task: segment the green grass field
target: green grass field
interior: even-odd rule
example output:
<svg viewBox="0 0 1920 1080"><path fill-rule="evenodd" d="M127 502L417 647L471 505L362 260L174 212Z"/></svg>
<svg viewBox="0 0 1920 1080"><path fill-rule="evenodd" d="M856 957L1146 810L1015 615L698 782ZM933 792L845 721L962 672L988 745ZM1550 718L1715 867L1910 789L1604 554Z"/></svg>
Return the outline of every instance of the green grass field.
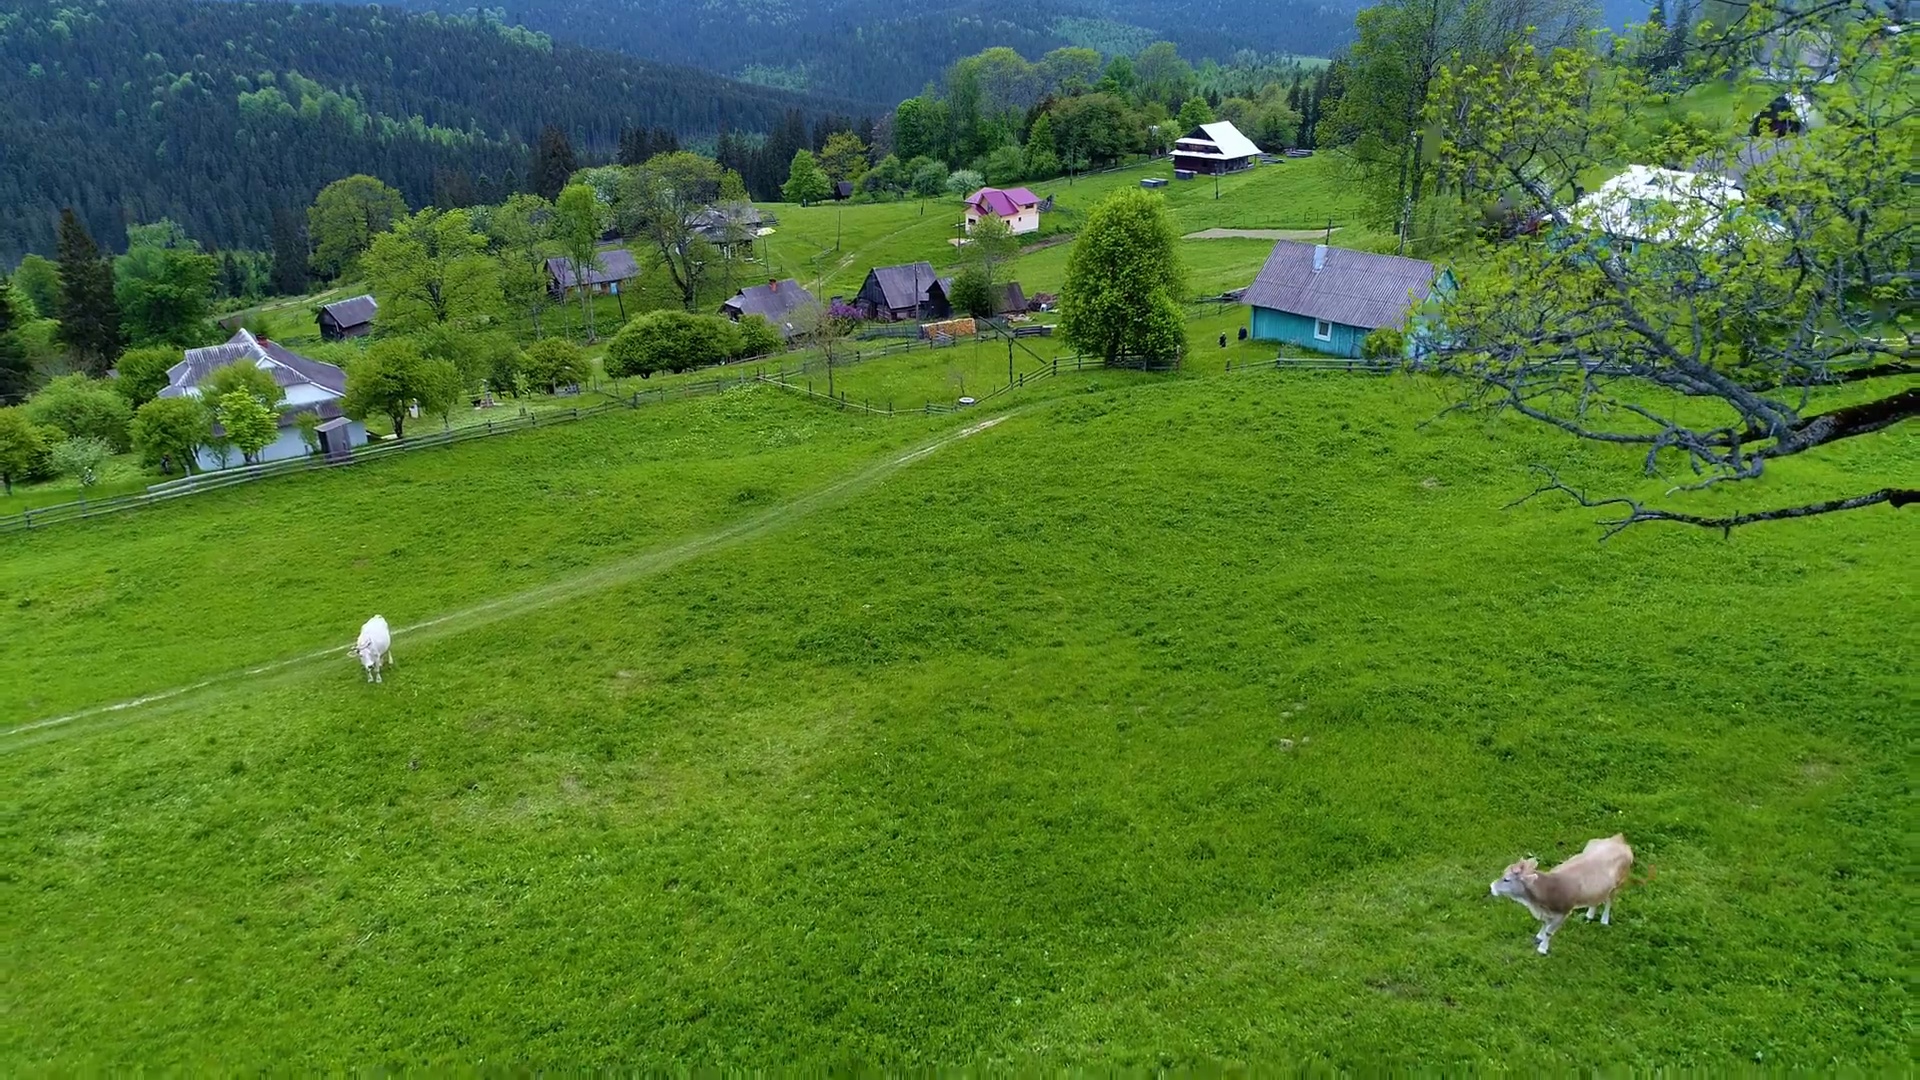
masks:
<svg viewBox="0 0 1920 1080"><path fill-rule="evenodd" d="M1192 373L1064 376L952 418L862 419L760 387L202 497L103 521L0 539L0 783L6 788L3 1066L8 1073L553 1065L1347 1067L1904 1069L1910 1060L1904 892L1911 834L1912 600L1905 512L1860 512L1733 535L1645 527L1599 544L1590 512L1547 500L1506 509L1539 461L1599 490L1659 491L1632 459L1529 428L1438 412L1448 389L1408 378ZM1553 861L1618 830L1659 873L1616 906L1614 926L1570 924L1546 959L1531 952L1532 919L1486 885L1524 852ZM1771 470L1761 490L1712 492L1704 506L1772 504L1912 474L1911 445L1868 438ZM336 649L376 610L395 623L397 667L375 687ZM33 726L84 709L205 682L148 705Z"/></svg>

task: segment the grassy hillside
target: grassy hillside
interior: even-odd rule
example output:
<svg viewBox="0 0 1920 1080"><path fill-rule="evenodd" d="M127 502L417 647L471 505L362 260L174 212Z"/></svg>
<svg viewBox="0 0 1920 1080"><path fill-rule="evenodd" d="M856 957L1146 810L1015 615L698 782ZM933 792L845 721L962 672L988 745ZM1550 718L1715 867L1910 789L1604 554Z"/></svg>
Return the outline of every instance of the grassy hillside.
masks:
<svg viewBox="0 0 1920 1080"><path fill-rule="evenodd" d="M207 497L57 533L0 537L0 635L0 717L8 726L336 647L375 609L396 623L398 669L374 688L339 654L226 678L164 702L4 736L7 1004L0 1058L10 1071L446 1063L1199 1065L1296 1060L1348 1068L1413 1062L1900 1068L1908 1060L1899 884L1913 818L1903 763L1911 653L1900 516L1867 512L1735 535L1644 528L1599 545L1588 513L1549 501L1501 511L1543 459L1578 483L1641 487L1626 457L1456 415L1423 427L1446 392L1417 380L1265 375L1059 378L1028 392L1000 425L941 443L986 416L864 422L761 389ZM1550 861L1623 830L1659 876L1623 897L1611 928L1572 924L1542 959L1524 910L1487 898L1487 882L1529 850ZM1911 467L1895 444L1864 439L1817 460L1784 462L1758 497L1788 502L1835 478Z"/></svg>

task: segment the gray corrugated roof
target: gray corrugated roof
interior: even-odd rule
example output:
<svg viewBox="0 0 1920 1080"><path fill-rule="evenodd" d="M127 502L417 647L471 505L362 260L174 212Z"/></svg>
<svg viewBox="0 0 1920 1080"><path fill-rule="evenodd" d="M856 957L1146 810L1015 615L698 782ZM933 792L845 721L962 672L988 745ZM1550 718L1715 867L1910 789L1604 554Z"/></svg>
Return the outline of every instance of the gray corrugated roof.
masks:
<svg viewBox="0 0 1920 1080"><path fill-rule="evenodd" d="M777 289L771 285L756 285L742 290L723 305L723 309L735 312L738 316L759 315L765 318L778 329L789 332L793 329L786 325L795 310L813 303L815 298L793 278L779 280Z"/></svg>
<svg viewBox="0 0 1920 1080"><path fill-rule="evenodd" d="M923 261L918 263L872 268L870 275L880 287L886 307L895 310L913 308L927 299L929 290L938 278L930 263Z"/></svg>
<svg viewBox="0 0 1920 1080"><path fill-rule="evenodd" d="M178 397L197 387L217 369L241 362L250 362L265 369L281 387L309 384L321 387L335 394L345 394L346 375L341 368L298 355L269 340L257 340L249 331L242 329L225 344L187 350L182 361L168 369L169 385L158 392L160 397Z"/></svg>
<svg viewBox="0 0 1920 1080"><path fill-rule="evenodd" d="M322 309L343 329L370 323L377 313L377 303L371 295L363 295L324 305Z"/></svg>
<svg viewBox="0 0 1920 1080"><path fill-rule="evenodd" d="M640 272L634 255L626 248L611 248L597 253L595 266L588 267L584 277L587 285L601 285L611 282L628 280L638 276ZM548 273L563 288L572 288L576 286L571 259L563 257L552 257L547 260Z"/></svg>
<svg viewBox="0 0 1920 1080"><path fill-rule="evenodd" d="M762 224L763 217L759 210L750 204L735 203L706 207L690 216L688 225L698 234L711 242L727 241L730 225L741 238L751 238Z"/></svg>
<svg viewBox="0 0 1920 1080"><path fill-rule="evenodd" d="M1432 264L1423 261L1329 247L1321 270L1314 272L1315 245L1281 240L1243 297L1245 304L1367 329L1403 326L1412 309L1428 297L1437 273Z"/></svg>

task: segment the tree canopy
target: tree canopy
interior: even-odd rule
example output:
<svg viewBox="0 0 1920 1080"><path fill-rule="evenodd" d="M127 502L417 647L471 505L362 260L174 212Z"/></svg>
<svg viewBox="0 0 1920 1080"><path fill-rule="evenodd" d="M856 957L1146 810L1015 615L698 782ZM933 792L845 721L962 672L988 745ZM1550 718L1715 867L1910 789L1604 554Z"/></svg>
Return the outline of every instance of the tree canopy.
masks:
<svg viewBox="0 0 1920 1080"><path fill-rule="evenodd" d="M1140 190L1121 190L1094 207L1070 254L1060 302L1062 337L1077 351L1112 359L1126 354L1167 360L1181 355L1184 339L1185 270L1177 251L1176 235L1162 197Z"/></svg>

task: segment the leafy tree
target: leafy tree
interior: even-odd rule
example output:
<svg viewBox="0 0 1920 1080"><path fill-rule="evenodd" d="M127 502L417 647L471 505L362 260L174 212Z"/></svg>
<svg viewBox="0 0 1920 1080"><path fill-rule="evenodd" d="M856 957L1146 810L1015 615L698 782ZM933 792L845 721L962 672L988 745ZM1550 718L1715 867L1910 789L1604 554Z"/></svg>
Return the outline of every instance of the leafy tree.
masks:
<svg viewBox="0 0 1920 1080"><path fill-rule="evenodd" d="M555 202L579 166L568 133L562 128L549 124L542 129L534 155L529 179L533 193Z"/></svg>
<svg viewBox="0 0 1920 1080"><path fill-rule="evenodd" d="M334 181L321 189L307 213L307 231L313 251L312 266L322 277L333 279L349 273L379 235L388 231L409 213L406 201L399 191L374 176L358 174Z"/></svg>
<svg viewBox="0 0 1920 1080"><path fill-rule="evenodd" d="M100 468L114 451L106 441L91 437L72 437L51 447L51 462L59 472L73 477L81 487L82 497L98 482Z"/></svg>
<svg viewBox="0 0 1920 1080"><path fill-rule="evenodd" d="M488 224L501 292L512 309L527 313L536 340L541 336L540 316L548 304L549 279L545 260L557 251L553 239L556 217L554 206L537 195L521 193L512 196L489 216Z"/></svg>
<svg viewBox="0 0 1920 1080"><path fill-rule="evenodd" d="M894 119L894 151L902 159L909 160L924 156L930 156L934 149L934 144L926 122L927 103L919 97L906 99L896 108Z"/></svg>
<svg viewBox="0 0 1920 1080"><path fill-rule="evenodd" d="M523 372L529 383L543 388L546 393L557 393L561 387L578 383L585 377L587 366L580 347L573 342L558 338L549 338L532 343L524 352Z"/></svg>
<svg viewBox="0 0 1920 1080"><path fill-rule="evenodd" d="M417 403L424 414L442 413L458 398L460 385L459 374L448 361L425 359L416 343L404 337L378 340L348 366L347 390L340 403L344 414L362 422L369 416L382 415L389 419L395 436L401 438L409 407Z"/></svg>
<svg viewBox="0 0 1920 1080"><path fill-rule="evenodd" d="M0 403L25 401L33 381L33 365L19 336L18 327L23 320L18 315L19 296L6 278L0 278Z"/></svg>
<svg viewBox="0 0 1920 1080"><path fill-rule="evenodd" d="M605 361L607 373L615 379L637 374L643 378L662 370L678 372L721 363L729 358L732 328L719 317L667 310L648 313L629 322L609 343Z"/></svg>
<svg viewBox="0 0 1920 1080"><path fill-rule="evenodd" d="M263 404L255 394L245 390L235 390L214 399L214 416L223 429L225 438L242 452L244 460L249 463L255 462L260 451L277 438L277 418L275 412Z"/></svg>
<svg viewBox="0 0 1920 1080"><path fill-rule="evenodd" d="M31 477L41 470L49 448L40 428L25 409L17 407L0 407L0 481L7 495L11 495L14 482Z"/></svg>
<svg viewBox="0 0 1920 1080"><path fill-rule="evenodd" d="M1042 93L1072 96L1088 92L1101 75L1101 58L1098 50L1085 47L1064 47L1055 49L1044 55L1039 63Z"/></svg>
<svg viewBox="0 0 1920 1080"><path fill-rule="evenodd" d="M60 302L61 288L58 265L38 254L27 254L21 261L11 278L15 291L16 304L22 296L31 306L31 315L21 315L22 320L32 317L45 318L57 317Z"/></svg>
<svg viewBox="0 0 1920 1080"><path fill-rule="evenodd" d="M164 219L152 224L128 226L128 252L114 261L115 293L125 333L135 345L163 343L184 346L200 344L206 337L218 266L177 223Z"/></svg>
<svg viewBox="0 0 1920 1080"><path fill-rule="evenodd" d="M914 159L907 166L911 176L911 189L915 195L924 198L939 196L945 189L950 172L945 163L937 160L922 157Z"/></svg>
<svg viewBox="0 0 1920 1080"><path fill-rule="evenodd" d="M959 169L950 173L944 186L947 194L964 198L985 184L985 178L980 172L970 169Z"/></svg>
<svg viewBox="0 0 1920 1080"><path fill-rule="evenodd" d="M306 292L309 284L309 255L307 234L298 212L282 209L273 213L272 236L272 259L268 282L276 295L300 295Z"/></svg>
<svg viewBox="0 0 1920 1080"><path fill-rule="evenodd" d="M1180 56L1172 43L1162 41L1151 44L1132 60L1138 81L1138 99L1143 102L1152 101L1170 107L1187 98L1193 86L1194 73L1190 64Z"/></svg>
<svg viewBox="0 0 1920 1080"><path fill-rule="evenodd" d="M993 314L992 290L988 277L977 264L965 268L954 279L949 295L949 299L955 311L973 316L987 316Z"/></svg>
<svg viewBox="0 0 1920 1080"><path fill-rule="evenodd" d="M110 369L121 351L120 313L115 299L113 269L70 208L62 211L59 230L59 253L61 292L57 309L59 324L55 338L68 347L82 372L100 376Z"/></svg>
<svg viewBox="0 0 1920 1080"><path fill-rule="evenodd" d="M141 405L133 416L129 429L133 448L141 453L144 465L163 468L167 463L179 462L184 472L191 473L198 448L212 442L211 415L205 404L197 397L181 396L172 398L156 398Z"/></svg>
<svg viewBox="0 0 1920 1080"><path fill-rule="evenodd" d="M116 367L117 375L112 386L127 400L129 406L136 409L155 398L169 383L168 370L183 360L180 350L163 346L153 346L128 350L121 357Z"/></svg>
<svg viewBox="0 0 1920 1080"><path fill-rule="evenodd" d="M443 211L430 207L396 222L393 229L376 236L362 259L364 270L381 305L381 320L385 329L403 331L444 323L465 324L485 314L498 291L495 264L486 255L486 238L475 231L466 210Z"/></svg>
<svg viewBox="0 0 1920 1080"><path fill-rule="evenodd" d="M209 374L199 385L200 394L205 401L215 402L236 391L246 391L268 409L277 409L286 394L269 372L248 361L237 361L217 369Z"/></svg>
<svg viewBox="0 0 1920 1080"><path fill-rule="evenodd" d="M786 344L784 337L761 315L746 315L736 324L739 337L739 343L736 358L741 358L770 355L782 351Z"/></svg>
<svg viewBox="0 0 1920 1080"><path fill-rule="evenodd" d="M1178 254L1176 235L1162 198L1143 191L1123 189L1094 206L1070 254L1060 302L1062 337L1076 350L1110 359L1127 354L1163 359L1179 356L1184 342L1184 320L1180 304L1185 292L1184 268Z"/></svg>
<svg viewBox="0 0 1920 1080"><path fill-rule="evenodd" d="M1405 355L1405 334L1399 328L1383 327L1372 331L1362 341L1362 356L1367 359L1386 360L1398 360Z"/></svg>
<svg viewBox="0 0 1920 1080"><path fill-rule="evenodd" d="M795 152L790 166L788 179L781 192L786 201L798 203L803 206L828 197L832 191L831 182L810 151L802 149Z"/></svg>
<svg viewBox="0 0 1920 1080"><path fill-rule="evenodd" d="M683 151L656 156L638 169L631 170L619 193L618 214L624 233L649 242L674 285L684 308L690 312L697 306L699 288L714 251L693 228L697 212L722 201L725 174L716 160Z"/></svg>
<svg viewBox="0 0 1920 1080"><path fill-rule="evenodd" d="M836 182L845 181L858 181L867 168L868 148L853 132L841 131L830 135L818 157L818 163L829 179Z"/></svg>
<svg viewBox="0 0 1920 1080"><path fill-rule="evenodd" d="M25 408L35 423L57 429L69 438L101 439L117 450L127 447L127 427L132 412L126 401L107 381L91 379L83 374L75 373L52 380L31 398Z"/></svg>
<svg viewBox="0 0 1920 1080"><path fill-rule="evenodd" d="M1041 112L1030 131L1025 149L1025 175L1034 179L1044 179L1056 176L1061 172L1061 164L1056 145L1052 120L1047 113Z"/></svg>
<svg viewBox="0 0 1920 1080"><path fill-rule="evenodd" d="M1631 244L1606 234L1609 223L1573 209L1572 189L1584 174L1616 156L1632 129L1622 121L1657 100L1631 67L1609 65L1591 46L1551 51L1516 45L1499 64L1449 71L1438 80L1427 117L1439 131L1444 176L1475 198L1506 194L1548 222L1553 242L1507 244L1487 253L1447 308L1429 359L1475 388L1468 403L1509 410L1565 433L1631 452L1650 472L1677 471L1689 481L1667 491L1669 501L1710 486L1729 502L1785 460L1858 439L1894 438L1920 410L1907 343L1889 336L1889 312L1911 289L1912 249L1910 199L1914 138L1910 108L1881 108L1885 102L1910 101L1917 46L1911 34L1886 34L1876 18L1833 30L1840 69L1831 82L1804 85L1815 111L1844 121L1815 127L1796 140L1793 151L1746 171L1737 201L1706 180L1681 178L1638 208ZM1849 468L1823 482L1859 484L1819 500L1760 509L1722 502L1718 512L1652 505L1629 497L1591 498L1547 471L1542 489L1616 512L1604 523L1613 532L1641 522L1668 521L1726 531L1747 524L1920 501L1911 476L1886 471L1884 483L1844 479L1873 473ZM1725 70L1745 71L1744 43L1814 32L1803 9L1765 3L1704 49ZM1839 403L1811 389L1823 383L1855 384ZM1735 74L1734 97L1747 91Z"/></svg>
<svg viewBox="0 0 1920 1080"><path fill-rule="evenodd" d="M888 154L863 175L860 184L862 190L878 195L897 196L908 190L911 182L911 176L902 160L893 154Z"/></svg>
<svg viewBox="0 0 1920 1080"><path fill-rule="evenodd" d="M555 205L554 237L568 262L581 303L584 334L589 342L596 340L591 286L585 283L590 273L600 267L599 239L604 230L605 210L592 189L584 184L572 184L562 190Z"/></svg>
<svg viewBox="0 0 1920 1080"><path fill-rule="evenodd" d="M1138 148L1141 133L1123 101L1114 94L1095 93L1057 101L1052 110L1052 123L1058 156L1069 172L1077 172L1087 167L1114 163Z"/></svg>
<svg viewBox="0 0 1920 1080"><path fill-rule="evenodd" d="M1177 118L1177 125L1179 132L1183 136L1204 124L1213 123L1216 118L1213 110L1203 97L1191 97L1181 106Z"/></svg>
<svg viewBox="0 0 1920 1080"><path fill-rule="evenodd" d="M981 163L985 181L996 186L1002 186L1018 182L1026 175L1025 157L1020 148L1009 144L992 151Z"/></svg>
<svg viewBox="0 0 1920 1080"><path fill-rule="evenodd" d="M969 233L962 254L968 265L978 271L984 289L990 290L1001 282L1003 266L1019 255L1020 239L1011 234L1006 223L998 217L988 216L978 221Z"/></svg>

